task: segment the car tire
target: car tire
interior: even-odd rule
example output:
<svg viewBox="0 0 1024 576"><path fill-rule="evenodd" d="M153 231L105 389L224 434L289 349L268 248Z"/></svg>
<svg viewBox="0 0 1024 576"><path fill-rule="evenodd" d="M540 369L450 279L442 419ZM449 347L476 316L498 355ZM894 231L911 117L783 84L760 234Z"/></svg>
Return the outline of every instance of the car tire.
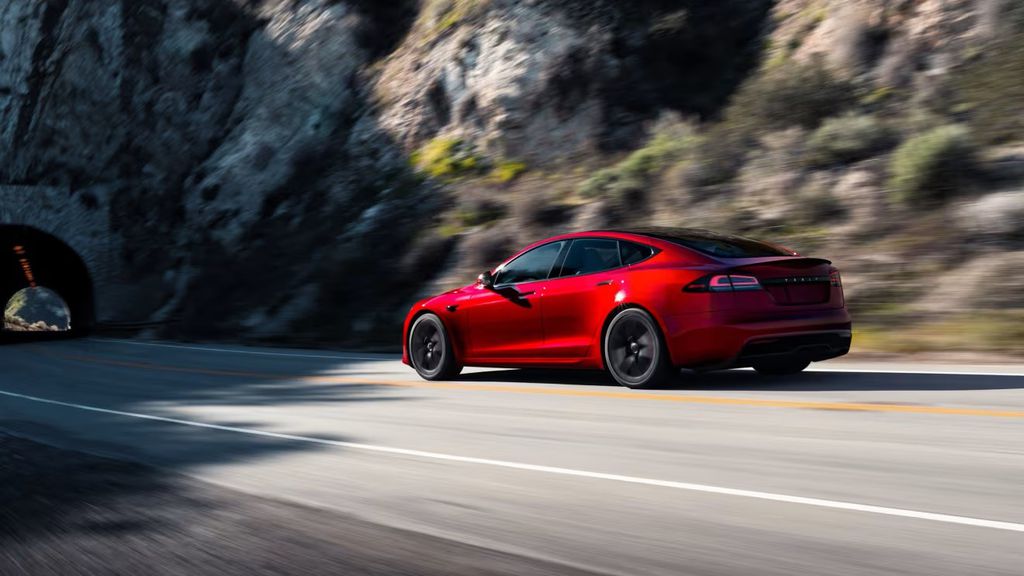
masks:
<svg viewBox="0 0 1024 576"><path fill-rule="evenodd" d="M421 377L427 380L444 380L453 378L461 372L462 367L456 359L449 335L442 321L434 314L429 313L421 315L417 318L410 329L408 347L410 361L413 367Z"/></svg>
<svg viewBox="0 0 1024 576"><path fill-rule="evenodd" d="M806 369L811 362L807 360L791 359L778 360L766 361L754 364L753 367L759 374L773 376L791 375L799 373Z"/></svg>
<svg viewBox="0 0 1024 576"><path fill-rule="evenodd" d="M649 388L661 385L668 381L672 372L671 361L657 322L645 311L635 308L628 308L616 314L609 323L602 342L604 359L608 372L619 384L631 388Z"/></svg>

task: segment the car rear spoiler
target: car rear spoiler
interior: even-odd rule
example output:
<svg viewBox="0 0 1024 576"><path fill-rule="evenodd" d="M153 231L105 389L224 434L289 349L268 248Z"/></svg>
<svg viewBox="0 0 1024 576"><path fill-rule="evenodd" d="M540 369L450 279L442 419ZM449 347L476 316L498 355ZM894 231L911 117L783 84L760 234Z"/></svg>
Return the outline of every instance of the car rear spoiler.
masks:
<svg viewBox="0 0 1024 576"><path fill-rule="evenodd" d="M796 256L774 256L770 257L721 259L722 263L727 265L732 269L739 269L752 266L756 266L770 264L781 264L803 266L830 265L833 263L829 260L820 258Z"/></svg>

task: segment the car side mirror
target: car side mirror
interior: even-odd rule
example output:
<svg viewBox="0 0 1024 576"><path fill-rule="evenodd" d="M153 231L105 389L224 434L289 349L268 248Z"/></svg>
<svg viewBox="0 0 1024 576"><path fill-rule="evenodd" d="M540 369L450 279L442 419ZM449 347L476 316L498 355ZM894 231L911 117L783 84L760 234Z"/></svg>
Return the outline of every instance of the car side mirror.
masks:
<svg viewBox="0 0 1024 576"><path fill-rule="evenodd" d="M485 271L478 276L478 282L485 288L489 289L493 288L494 282L494 277L490 271Z"/></svg>

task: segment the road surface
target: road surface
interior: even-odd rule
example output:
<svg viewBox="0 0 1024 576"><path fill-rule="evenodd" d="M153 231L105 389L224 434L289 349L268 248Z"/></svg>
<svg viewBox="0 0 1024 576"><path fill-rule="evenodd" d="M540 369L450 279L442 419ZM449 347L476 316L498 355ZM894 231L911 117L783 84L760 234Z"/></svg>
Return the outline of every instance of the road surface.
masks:
<svg viewBox="0 0 1024 576"><path fill-rule="evenodd" d="M599 374L470 369L454 383L425 383L393 356L200 345L181 345L96 339L0 346L0 428L53 445L137 461L250 495L299 503L342 516L581 571L605 574L697 575L890 574L1021 574L1024 570L1024 371L1021 367L870 364L835 361L794 377L767 379L745 370L683 378L671 390L633 391L614 386Z"/></svg>

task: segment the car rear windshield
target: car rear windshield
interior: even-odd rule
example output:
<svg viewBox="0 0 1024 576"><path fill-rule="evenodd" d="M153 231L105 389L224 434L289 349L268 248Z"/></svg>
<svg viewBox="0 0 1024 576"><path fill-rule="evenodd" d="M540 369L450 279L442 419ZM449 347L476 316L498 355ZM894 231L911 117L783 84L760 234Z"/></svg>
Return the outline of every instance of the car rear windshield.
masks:
<svg viewBox="0 0 1024 576"><path fill-rule="evenodd" d="M651 236L683 246L711 256L722 258L747 258L781 256L791 256L792 253L778 247L752 239L700 230L664 228L656 229L630 230L629 232Z"/></svg>

